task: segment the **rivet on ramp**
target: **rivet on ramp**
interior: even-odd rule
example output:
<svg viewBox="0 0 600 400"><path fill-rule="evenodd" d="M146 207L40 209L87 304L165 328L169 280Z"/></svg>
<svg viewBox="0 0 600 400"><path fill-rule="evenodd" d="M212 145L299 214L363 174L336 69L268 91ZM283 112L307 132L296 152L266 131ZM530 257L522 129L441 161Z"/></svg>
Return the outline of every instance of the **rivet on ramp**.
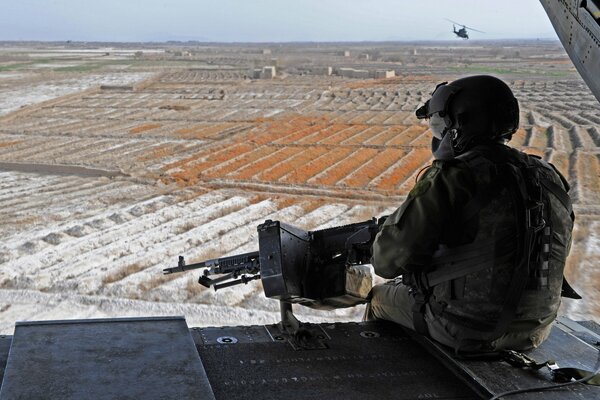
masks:
<svg viewBox="0 0 600 400"><path fill-rule="evenodd" d="M372 331L362 331L361 333L360 331L360 336L364 337L365 338L373 338L380 337L380 334L376 332Z"/></svg>

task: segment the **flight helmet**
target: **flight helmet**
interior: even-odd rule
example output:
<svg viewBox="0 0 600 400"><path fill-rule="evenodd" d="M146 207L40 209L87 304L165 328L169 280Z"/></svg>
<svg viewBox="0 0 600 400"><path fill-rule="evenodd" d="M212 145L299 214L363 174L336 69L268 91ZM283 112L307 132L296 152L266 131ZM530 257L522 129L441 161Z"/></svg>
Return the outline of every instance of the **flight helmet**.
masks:
<svg viewBox="0 0 600 400"><path fill-rule="evenodd" d="M519 126L519 109L518 102L510 89L504 82L497 78L485 75L478 75L459 79L449 83L445 82L438 85L427 102L415 112L418 119L430 118L430 124L435 140L441 140L447 134L451 134L451 144L455 153L460 153L476 144L488 141L505 141L510 139Z"/></svg>

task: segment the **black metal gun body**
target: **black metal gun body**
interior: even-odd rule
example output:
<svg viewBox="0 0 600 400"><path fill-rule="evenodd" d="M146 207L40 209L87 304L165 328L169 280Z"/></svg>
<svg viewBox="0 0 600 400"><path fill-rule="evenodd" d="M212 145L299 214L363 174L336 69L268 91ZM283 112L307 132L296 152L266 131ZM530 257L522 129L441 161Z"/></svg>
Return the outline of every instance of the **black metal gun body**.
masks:
<svg viewBox="0 0 600 400"><path fill-rule="evenodd" d="M278 221L267 220L257 228L259 240L259 251L204 261L196 264L185 265L184 259L180 255L178 267L164 269L165 274L203 268L203 273L199 279L200 284L217 289L248 282L255 279L261 279L266 297L278 299L285 302L301 304L315 308L330 308L354 305L365 301L348 289L348 275L357 272L348 270L354 266L370 263L372 243L386 216L378 220L374 218L363 222L314 231L306 231ZM221 275L215 279L210 277L216 274Z"/></svg>
<svg viewBox="0 0 600 400"><path fill-rule="evenodd" d="M385 218L379 220L373 219L363 222L308 232L280 222L267 220L258 227L261 271L261 278L266 296L288 302L301 304L314 308L334 308L354 305L362 301L346 291L349 266L366 264L370 262L372 244L379 227Z"/></svg>

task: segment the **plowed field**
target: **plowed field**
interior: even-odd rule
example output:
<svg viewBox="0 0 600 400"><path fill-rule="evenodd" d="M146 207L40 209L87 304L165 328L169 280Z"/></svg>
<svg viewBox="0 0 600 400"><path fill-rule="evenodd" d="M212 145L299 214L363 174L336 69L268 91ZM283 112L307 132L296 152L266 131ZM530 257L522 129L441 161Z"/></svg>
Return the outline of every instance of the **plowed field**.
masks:
<svg viewBox="0 0 600 400"><path fill-rule="evenodd" d="M290 56L282 74L273 80L248 80L246 65L260 62L259 55L204 52L200 47L193 60L162 65L154 60L132 63L128 72L117 72L108 65L92 73L47 74L31 69L0 75L2 98L13 97L14 101L0 101L0 331L11 335L14 320L179 314L186 314L189 325L208 325L277 322L278 302L264 298L259 282L214 292L196 284L197 273L162 276L161 269L176 264L178 255L185 255L188 262L257 250L256 226L266 219L278 219L309 230L360 221L392 212L410 191L420 170L432 162L429 127L414 116L415 108L427 99L437 82L510 64L521 66L518 71L499 74L513 89L521 105L521 128L510 144L554 163L570 182L578 221L567 274L586 299L585 304L566 300L562 312L575 319L600 319L599 271L595 266L600 258L600 116L600 105L567 62L563 50L553 42L521 45L518 58L502 48L457 48L471 63L444 67L445 48L423 48L411 56L410 47L382 48L379 61L365 62L364 68L395 68L399 77L386 80L353 80L334 76L303 76L307 66ZM359 320L362 308L320 313L298 307L296 311L306 320ZM336 56L304 48L306 58L316 65L329 65ZM300 50L282 47L280 58ZM383 60L403 56L403 63ZM536 65L538 58L547 57L550 61Z"/></svg>

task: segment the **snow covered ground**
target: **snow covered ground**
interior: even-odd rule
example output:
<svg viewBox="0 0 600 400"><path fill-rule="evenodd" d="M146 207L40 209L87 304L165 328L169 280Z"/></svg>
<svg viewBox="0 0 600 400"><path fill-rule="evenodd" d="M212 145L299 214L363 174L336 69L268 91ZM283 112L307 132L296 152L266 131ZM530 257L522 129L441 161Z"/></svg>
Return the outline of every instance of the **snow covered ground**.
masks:
<svg viewBox="0 0 600 400"><path fill-rule="evenodd" d="M190 326L274 323L279 319L278 301L265 298L259 281L214 292L197 284L199 271L164 276L161 269L176 265L179 254L189 262L258 250L256 226L266 219L278 219L308 230L355 222L392 212L413 184L415 176L430 155L427 128L414 119L414 110L436 85L438 69L384 82L370 80L348 83L342 77L292 76L270 80L244 79L245 57L235 63L228 51L224 59L211 59L210 69L193 69L188 62L170 70L151 62L107 64L93 72L47 71L61 65L76 68L90 57L113 50L98 49L70 51L35 66L0 72L0 255L0 334L11 334L16 320L32 320L132 316L185 315ZM584 302L564 301L562 312L573 318L600 318L597 260L600 256L600 207L597 117L598 105L581 81L531 81L525 78L512 83L522 107L522 131L510 142L537 152L562 169L573 183L579 231L571 271L572 283L585 290ZM319 312L298 305L294 310L304 321L359 320L364 308ZM339 179L311 179L310 173L322 174L327 160L338 166ZM366 149L371 153L359 164L344 169L341 160ZM373 160L390 148L394 148L393 162L380 171ZM377 184L377 175L389 170L402 177L386 186ZM356 175L372 177L352 187ZM115 86L128 86L153 77L133 90ZM53 58L54 51L37 52L38 57ZM109 90L85 90L103 85L115 85ZM20 108L53 99L42 107ZM577 97L577 108L564 106ZM283 176L272 172L282 165ZM292 173L307 178L287 179Z"/></svg>
<svg viewBox="0 0 600 400"><path fill-rule="evenodd" d="M125 85L137 83L147 78L153 74L150 73L140 72L90 75L85 75L81 77L74 77L48 80L43 82L21 85L11 88L2 90L2 96L0 96L0 116L7 114L24 106L35 104L56 98L90 88L108 84L113 85ZM14 79L23 77L24 74L11 73L0 75L0 82L2 81L2 77Z"/></svg>
<svg viewBox="0 0 600 400"><path fill-rule="evenodd" d="M0 333L11 334L12 320L185 314L190 324L199 325L277 322L278 302L264 298L259 281L215 292L197 284L198 271L164 276L161 269L176 265L178 255L185 255L188 262L257 250L257 225L268 219L278 219L306 229L315 229L355 222L376 209L360 205L326 204L307 213L302 200L280 208L275 200L224 190L217 190L198 195L185 191L163 194L155 186L133 183L124 178L91 177L29 174L20 172L1 172L0 177L0 215L4 223L0 231L0 322ZM343 319L359 320L362 309L342 310L325 314L298 307L298 313L308 320Z"/></svg>

